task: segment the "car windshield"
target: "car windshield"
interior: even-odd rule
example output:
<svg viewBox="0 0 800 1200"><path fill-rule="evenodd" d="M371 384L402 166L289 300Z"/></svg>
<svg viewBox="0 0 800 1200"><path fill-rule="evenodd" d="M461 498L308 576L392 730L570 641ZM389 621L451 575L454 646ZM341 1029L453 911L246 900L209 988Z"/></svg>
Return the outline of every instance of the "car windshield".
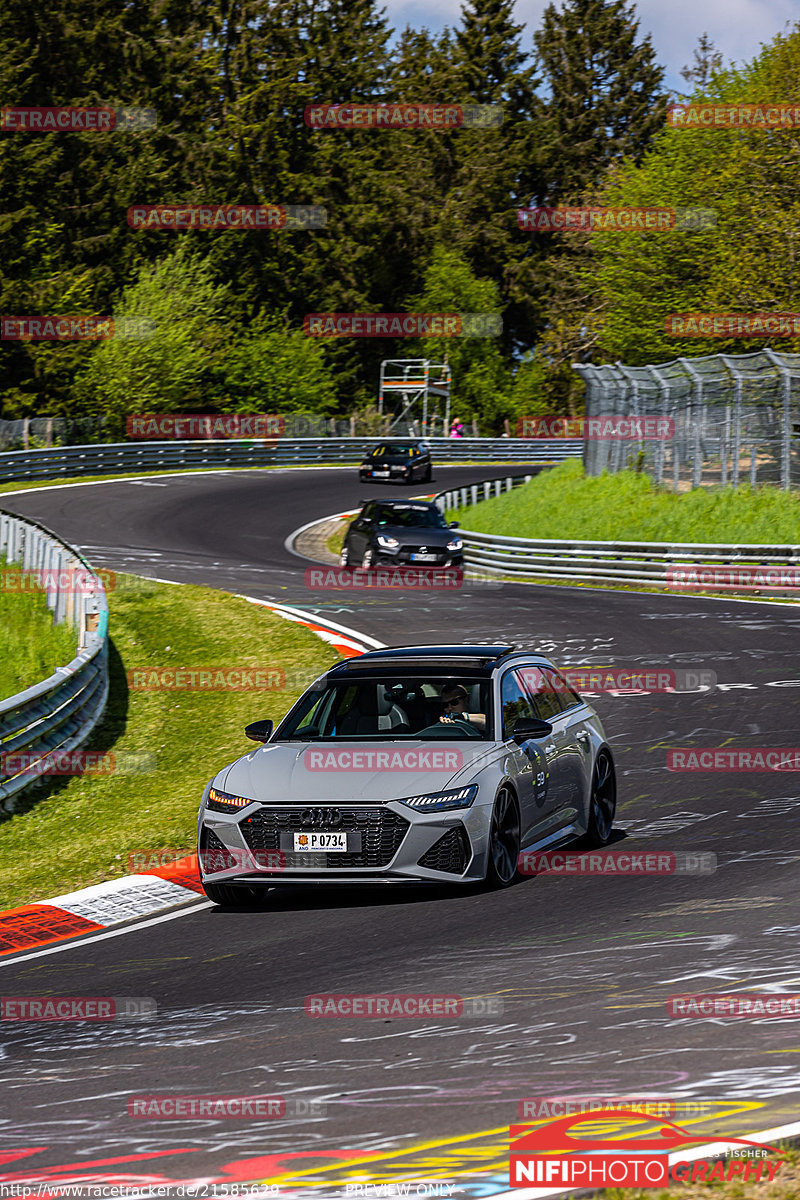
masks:
<svg viewBox="0 0 800 1200"><path fill-rule="evenodd" d="M372 457L395 456L410 457L413 452L413 447L401 444L382 444L372 451Z"/></svg>
<svg viewBox="0 0 800 1200"><path fill-rule="evenodd" d="M489 679L417 676L339 679L307 692L279 726L273 741L385 741L421 739L430 740L488 740L492 735Z"/></svg>
<svg viewBox="0 0 800 1200"><path fill-rule="evenodd" d="M374 522L379 526L445 528L450 528L437 508L407 505L386 505L378 508Z"/></svg>

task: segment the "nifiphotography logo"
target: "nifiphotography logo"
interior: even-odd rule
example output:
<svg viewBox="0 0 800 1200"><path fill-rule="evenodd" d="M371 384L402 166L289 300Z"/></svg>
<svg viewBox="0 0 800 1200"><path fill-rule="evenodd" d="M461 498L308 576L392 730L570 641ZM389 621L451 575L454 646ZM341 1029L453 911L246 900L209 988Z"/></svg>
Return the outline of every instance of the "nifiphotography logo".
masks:
<svg viewBox="0 0 800 1200"><path fill-rule="evenodd" d="M661 1123L656 1135L643 1139L629 1137L616 1141L612 1138L597 1140L570 1136L571 1127L586 1121L597 1121L597 1114L584 1113L569 1116L533 1128L529 1125L511 1125L510 1183L511 1187L558 1186L605 1188L636 1187L663 1187L673 1183L730 1181L738 1177L745 1181L772 1181L784 1160L765 1162L767 1152L780 1153L778 1148L746 1140L724 1136L715 1141L753 1148L748 1152L734 1152L729 1159L680 1159L670 1164L669 1157L684 1147L708 1141L708 1135L687 1132L671 1122ZM633 1119L640 1125L642 1118L621 1107L603 1111L603 1121L611 1120L624 1126Z"/></svg>

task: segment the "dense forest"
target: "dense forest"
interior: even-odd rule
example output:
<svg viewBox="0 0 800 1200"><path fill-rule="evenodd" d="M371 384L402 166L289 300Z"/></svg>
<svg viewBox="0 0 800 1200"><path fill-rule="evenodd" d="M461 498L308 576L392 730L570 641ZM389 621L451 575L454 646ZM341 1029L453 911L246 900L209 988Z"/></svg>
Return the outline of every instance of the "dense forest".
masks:
<svg viewBox="0 0 800 1200"><path fill-rule="evenodd" d="M665 335L664 316L683 310L787 310L797 292L798 130L682 130L668 127L664 72L632 6L621 0L570 0L548 6L534 31L514 22L511 0L467 0L455 29L391 29L373 0L0 0L0 109L40 105L145 110L151 117L106 130L34 131L0 120L0 315L112 314L119 329L145 329L146 335L94 340L0 340L0 418L103 414L111 431L124 429L125 414L148 412L305 412L332 415L366 411L375 401L382 358L447 358L453 373L453 412L491 434L522 414L581 410L582 387L571 361L658 361L681 354L755 349L737 338L700 346ZM780 35L741 71L725 66L705 37L685 73L688 99L800 99L800 27ZM519 208L581 204L701 206L718 214L711 230L541 233L519 228ZM500 337L314 338L303 332L306 314L323 313L480 313L503 318ZM351 103L485 105L501 119L451 128L315 128L305 116L309 107ZM134 227L129 214L134 206L273 205L324 210L325 221L246 229ZM786 337L775 348L798 348Z"/></svg>

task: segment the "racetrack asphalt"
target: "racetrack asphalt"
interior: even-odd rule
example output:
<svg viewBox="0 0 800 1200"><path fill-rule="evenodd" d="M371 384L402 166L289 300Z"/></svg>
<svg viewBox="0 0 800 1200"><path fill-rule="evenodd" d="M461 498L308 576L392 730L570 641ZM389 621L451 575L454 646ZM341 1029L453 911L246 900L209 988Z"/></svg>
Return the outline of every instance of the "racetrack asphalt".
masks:
<svg viewBox="0 0 800 1200"><path fill-rule="evenodd" d="M684 993L799 991L800 921L796 883L800 849L797 774L672 773L664 766L667 749L706 746L793 747L800 743L800 610L783 605L536 585L467 583L458 592L394 592L386 597L312 591L303 583L307 563L285 551L284 540L302 524L388 492L386 487L360 484L351 470L213 472L3 495L1 507L39 520L85 552L92 564L169 580L198 583L303 608L392 644L508 640L550 654L557 663L713 670L719 685L710 691L593 698L616 756L620 797L615 837L626 849L711 852L718 857L714 874L631 877L536 876L506 891L285 891L261 908L235 913L197 906L165 920L3 961L2 995L151 995L159 1007L156 1021L120 1024L8 1024L4 1031L2 1148L37 1152L5 1165L5 1173L65 1179L79 1170L84 1178L231 1181L275 1178L289 1168L299 1173L283 1194L342 1195L353 1180L448 1180L458 1195L498 1195L507 1190L507 1127L518 1120L517 1101L534 1096L653 1096L709 1100L708 1116L676 1123L709 1136L747 1133L797 1119L800 1097L797 1019L674 1019L667 1013L666 998ZM304 1015L305 996L326 993L441 993L502 999L503 1014L443 1019L317 1019ZM327 1115L291 1115L275 1121L145 1120L127 1116L127 1098L153 1093L271 1095L324 1102ZM434 484L392 488L390 495L417 495L526 468L438 468Z"/></svg>

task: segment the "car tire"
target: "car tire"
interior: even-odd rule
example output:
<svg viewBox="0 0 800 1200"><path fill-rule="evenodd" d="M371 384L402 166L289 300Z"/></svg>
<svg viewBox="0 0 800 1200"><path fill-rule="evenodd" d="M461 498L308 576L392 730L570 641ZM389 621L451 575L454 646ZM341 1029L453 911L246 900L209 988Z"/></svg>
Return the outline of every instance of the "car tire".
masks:
<svg viewBox="0 0 800 1200"><path fill-rule="evenodd" d="M201 881L207 898L220 907L230 909L251 908L263 902L267 888L255 886L238 885Z"/></svg>
<svg viewBox="0 0 800 1200"><path fill-rule="evenodd" d="M344 544L340 553L340 569L347 571L351 571L353 568L349 561L349 548Z"/></svg>
<svg viewBox="0 0 800 1200"><path fill-rule="evenodd" d="M589 848L598 848L608 844L612 830L616 807L616 783L614 765L610 753L603 749L598 754L593 771L589 807L589 816L585 841Z"/></svg>
<svg viewBox="0 0 800 1200"><path fill-rule="evenodd" d="M512 885L519 879L518 862L520 847L520 816L516 798L510 787L504 786L498 792L493 807L490 827L486 879L492 888L504 888Z"/></svg>
<svg viewBox="0 0 800 1200"><path fill-rule="evenodd" d="M374 560L375 558L374 551L369 546L364 552L361 565L362 569L367 570L372 569L375 564Z"/></svg>
<svg viewBox="0 0 800 1200"><path fill-rule="evenodd" d="M430 482L432 479L432 469L429 464L425 473L421 478L421 482Z"/></svg>

